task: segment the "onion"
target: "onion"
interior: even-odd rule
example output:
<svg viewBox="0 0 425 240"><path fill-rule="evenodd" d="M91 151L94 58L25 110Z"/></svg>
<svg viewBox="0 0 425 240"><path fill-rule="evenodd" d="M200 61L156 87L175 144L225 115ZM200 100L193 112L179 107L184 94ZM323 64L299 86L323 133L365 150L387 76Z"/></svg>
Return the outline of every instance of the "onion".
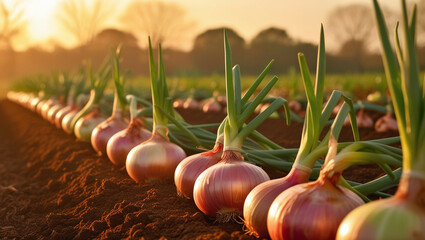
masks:
<svg viewBox="0 0 425 240"><path fill-rule="evenodd" d="M47 114L50 109L50 108L59 103L57 99L53 98L50 98L41 105L40 104L39 112L44 119L47 119Z"/></svg>
<svg viewBox="0 0 425 240"><path fill-rule="evenodd" d="M336 239L342 240L351 239L425 239L425 179L422 172L420 178L414 175L410 175L411 172L404 172L398 189L394 197L369 203L356 209L347 215L342 222L339 227Z"/></svg>
<svg viewBox="0 0 425 240"><path fill-rule="evenodd" d="M267 222L267 214L272 203L280 193L295 185L308 182L309 176L311 172L311 169L302 169L293 167L289 174L282 178L276 179L262 183L255 187L248 195L245 201L243 210L244 222L249 233L262 238L268 237Z"/></svg>
<svg viewBox="0 0 425 240"><path fill-rule="evenodd" d="M374 125L372 118L365 113L363 109L360 109L356 116L356 120L357 124L358 127L369 128L373 127ZM350 126L351 124L349 116L347 116L344 122L345 127L346 126Z"/></svg>
<svg viewBox="0 0 425 240"><path fill-rule="evenodd" d="M208 168L217 163L221 160L221 156L223 152L223 142L217 141L214 148L209 151L193 155L186 158L181 162L180 162L175 171L174 177L174 181L176 186L178 195L183 196L187 198L193 198L193 191L196 180L200 174Z"/></svg>
<svg viewBox="0 0 425 240"><path fill-rule="evenodd" d="M100 123L104 121L106 119L101 114L98 106L94 106L91 112L81 118L75 123L74 132L76 137L80 140L86 142L90 142L93 129Z"/></svg>
<svg viewBox="0 0 425 240"><path fill-rule="evenodd" d="M199 102L194 99L195 98L189 97L183 104L183 108L188 109L195 109L199 108Z"/></svg>
<svg viewBox="0 0 425 240"><path fill-rule="evenodd" d="M32 98L29 102L29 109L35 112L36 112L37 107L40 102L43 101L41 97L36 97Z"/></svg>
<svg viewBox="0 0 425 240"><path fill-rule="evenodd" d="M291 100L289 103L289 106L292 111L297 113L301 111L302 110L302 106L301 103L295 100Z"/></svg>
<svg viewBox="0 0 425 240"><path fill-rule="evenodd" d="M215 165L210 167L200 174L195 183L193 197L196 205L204 214L212 216L216 216L218 221L228 221L232 218L241 215L243 211L243 205L246 197L255 186L270 179L266 172L259 167L244 161L240 151L225 150L221 161Z"/></svg>
<svg viewBox="0 0 425 240"><path fill-rule="evenodd" d="M177 166L186 156L186 155L182 148L175 144L170 142L161 135L158 130L154 130L151 138L135 147L129 152L126 161L126 170L130 177L137 182L143 182L147 180L158 179L172 179Z"/></svg>
<svg viewBox="0 0 425 240"><path fill-rule="evenodd" d="M219 112L223 109L222 108L220 104L220 103L213 98L212 98L206 102L203 106L202 108L203 112Z"/></svg>
<svg viewBox="0 0 425 240"><path fill-rule="evenodd" d="M398 131L397 121L394 118L391 113L387 113L387 114L377 120L375 124L375 130L378 132L397 131Z"/></svg>
<svg viewBox="0 0 425 240"><path fill-rule="evenodd" d="M147 140L151 137L151 134L148 130L144 129L142 121L140 119L134 118L130 123L127 128L118 132L111 137L107 143L106 151L107 155L111 162L118 166L125 166L127 156L131 149L143 142Z"/></svg>
<svg viewBox="0 0 425 240"><path fill-rule="evenodd" d="M67 114L72 111L72 106L68 105L69 106L64 107L57 112L54 118L54 122L57 128L61 128L63 118L64 118L66 114Z"/></svg>
<svg viewBox="0 0 425 240"><path fill-rule="evenodd" d="M120 109L116 109L113 115L107 119L96 126L93 130L91 136L91 143L94 150L101 154L106 154L106 150L108 141L114 134L126 128L128 124L125 121L122 116L122 112Z"/></svg>
<svg viewBox="0 0 425 240"><path fill-rule="evenodd" d="M64 105L60 103L58 103L54 105L50 107L51 108L47 111L46 118L49 122L54 123L55 123L55 117L58 111L59 112L63 107L64 109Z"/></svg>
<svg viewBox="0 0 425 240"><path fill-rule="evenodd" d="M175 99L173 103L173 107L175 108L179 108L183 107L183 103L185 103L180 99Z"/></svg>
<svg viewBox="0 0 425 240"><path fill-rule="evenodd" d="M64 116L61 124L62 128L65 132L69 134L73 133L71 126L73 119L77 114L80 110L79 108L72 108L69 113L65 114L65 116Z"/></svg>
<svg viewBox="0 0 425 240"><path fill-rule="evenodd" d="M312 239L316 240L327 239L331 240L335 239L336 233L339 225L342 220L350 211L364 203L361 198L351 191L343 187L337 185L340 178L340 173L335 173L329 177L326 172L322 170L317 181L313 182L296 185L281 193L273 202L269 210L267 220L267 226L271 239Z"/></svg>

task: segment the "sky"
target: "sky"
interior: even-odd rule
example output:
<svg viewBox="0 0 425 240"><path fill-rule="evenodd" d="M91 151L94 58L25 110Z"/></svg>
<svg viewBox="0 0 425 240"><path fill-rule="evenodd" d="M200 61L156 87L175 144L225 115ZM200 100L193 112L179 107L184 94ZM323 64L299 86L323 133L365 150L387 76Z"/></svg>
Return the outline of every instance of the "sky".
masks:
<svg viewBox="0 0 425 240"><path fill-rule="evenodd" d="M272 26L284 29L295 39L308 42L317 43L319 38L320 24L324 23L325 35L327 31L326 24L330 11L337 7L357 3L371 4L372 0L300 0L296 1L286 0L172 0L162 0L166 2L176 2L186 8L188 17L196 22L185 40L174 44L187 51L192 47L192 38L207 29L225 26L232 28L247 41L251 40L258 32ZM72 36L63 31L56 19L59 5L64 0L14 0L22 2L25 9L25 15L29 22L27 34L20 41L15 42L15 48L22 50L38 44L48 46L49 43L57 42L67 47L73 47L77 42ZM106 27L122 27L117 23L118 16L124 9L127 3L134 0L114 0L114 12L110 17ZM385 5L394 10L399 8L400 0L381 0ZM4 0L7 4L15 1L13 0ZM326 44L332 48L332 38L330 43ZM91 0L80 0L89 2Z"/></svg>

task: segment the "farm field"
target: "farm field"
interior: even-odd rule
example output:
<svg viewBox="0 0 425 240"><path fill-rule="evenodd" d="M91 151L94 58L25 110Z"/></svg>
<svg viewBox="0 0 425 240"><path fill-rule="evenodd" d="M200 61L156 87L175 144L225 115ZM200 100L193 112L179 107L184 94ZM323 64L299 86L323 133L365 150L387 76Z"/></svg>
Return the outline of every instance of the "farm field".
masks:
<svg viewBox="0 0 425 240"><path fill-rule="evenodd" d="M73 137L56 128L36 114L8 100L1 100L0 105L0 160L0 216L0 236L4 236L8 239L32 239L36 238L53 239L65 239L72 235L76 239L159 239L255 239L245 234L243 225L234 222L221 224L201 213L192 201L178 196L173 181L155 182L137 184L127 174L125 169L116 167L104 156L98 156L89 143L79 142ZM281 119L268 119L258 130L280 145L287 147L298 147L303 124L294 122L289 128ZM192 124L217 122L226 117L224 113L204 113L199 110L177 109L185 119ZM362 182L376 178L382 174L381 170L375 166L354 167L344 172L346 179ZM362 140L396 136L397 132L376 133L372 128L359 128ZM347 126L343 128L340 138L345 141L352 141L352 132ZM283 177L286 173L274 170L266 170L272 178ZM370 113L375 120L383 114Z"/></svg>

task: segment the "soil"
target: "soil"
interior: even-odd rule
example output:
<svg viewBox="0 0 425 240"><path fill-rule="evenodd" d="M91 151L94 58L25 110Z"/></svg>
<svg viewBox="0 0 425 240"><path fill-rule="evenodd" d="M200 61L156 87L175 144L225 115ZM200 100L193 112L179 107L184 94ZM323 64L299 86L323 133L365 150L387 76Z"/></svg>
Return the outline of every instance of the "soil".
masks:
<svg viewBox="0 0 425 240"><path fill-rule="evenodd" d="M172 180L137 184L128 176L124 168L115 167L105 156L98 156L89 143L78 142L75 138L56 128L36 114L8 100L0 100L0 239L254 239L244 233L243 226L238 223L230 223L220 224L200 212L192 201L178 197ZM302 123L294 123L288 128L281 119L268 119L258 130L277 143L285 147L298 147L302 128ZM349 168L344 174L346 178L361 182L373 179L382 174L380 170L373 166ZM214 113L206 114L197 110L178 110L189 123L220 122L223 118L225 113ZM397 132L376 133L371 129L360 129L361 138L365 140L393 136L397 136ZM340 137L343 141L352 140L350 129L344 128ZM272 176L285 176L283 172L274 172ZM381 115L374 113L372 117L376 119Z"/></svg>

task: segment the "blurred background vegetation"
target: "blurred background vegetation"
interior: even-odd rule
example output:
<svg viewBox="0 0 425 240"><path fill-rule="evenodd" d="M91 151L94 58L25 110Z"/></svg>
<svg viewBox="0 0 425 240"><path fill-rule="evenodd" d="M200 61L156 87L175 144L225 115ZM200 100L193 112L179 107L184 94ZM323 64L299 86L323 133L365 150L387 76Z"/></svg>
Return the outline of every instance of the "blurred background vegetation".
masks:
<svg viewBox="0 0 425 240"><path fill-rule="evenodd" d="M0 86L2 96L12 80L37 74L48 74L54 71L73 71L90 61L94 67L98 66L108 53L122 43L122 67L131 78L142 79L149 75L146 45L141 46L140 42L150 34L154 46L161 42L164 47L164 55L167 75L175 80L177 85L184 86L189 89L204 87L208 89L220 88L220 79L224 72L223 29L226 27L233 53L233 63L241 65L242 75L251 76L258 75L271 59L276 60L270 72L286 79L296 79L298 71L297 52L304 52L312 72L315 68L317 44L296 40L284 29L272 27L262 30L249 41L240 36L237 29L230 29L225 26L206 30L197 35L193 40L192 49L182 50L167 44L182 36L197 22L188 18L185 9L176 2L149 1L151 2L135 1L129 2L124 12L117 20L122 23L123 28L115 28L105 27L105 23L114 6L100 0L92 0L90 6L79 0L65 0L58 6L56 20L67 33L67 37L71 37L78 43L72 47L64 47L56 43L51 43L48 49L38 46L33 46L23 51L17 51L12 43L14 39L25 37L28 21L23 13L23 8L18 4L6 4L0 0ZM327 37L334 39L333 51L327 53L327 71L335 80L332 84L341 85L341 78L348 82L343 85L351 85L360 90L372 82L375 86L381 82L382 66L380 55L374 48L376 33L374 21L370 6L356 3L349 5L337 7L329 13L328 20L325 26ZM421 17L425 11L425 0L419 0L419 37L425 32L425 18ZM421 69L425 68L425 42L418 41ZM385 9L388 22L392 29L398 16L396 11ZM280 87L297 87L295 83L288 81Z"/></svg>

